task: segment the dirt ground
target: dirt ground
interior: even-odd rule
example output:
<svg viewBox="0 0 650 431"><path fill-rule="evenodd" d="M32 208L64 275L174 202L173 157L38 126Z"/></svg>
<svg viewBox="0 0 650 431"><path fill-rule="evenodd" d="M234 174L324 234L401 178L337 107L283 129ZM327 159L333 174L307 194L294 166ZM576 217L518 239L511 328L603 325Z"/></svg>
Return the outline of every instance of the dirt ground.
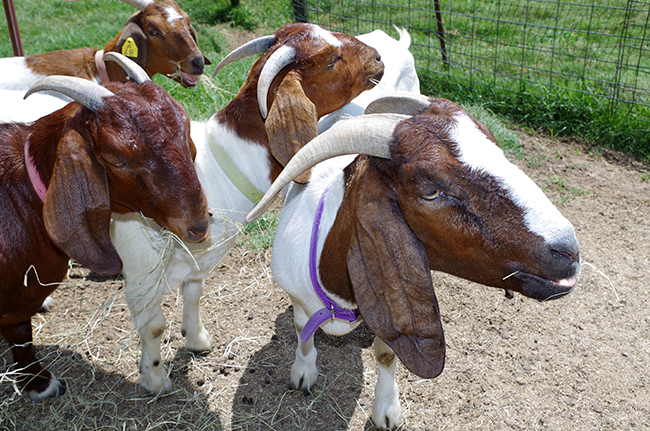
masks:
<svg viewBox="0 0 650 431"><path fill-rule="evenodd" d="M650 429L650 218L650 169L613 151L593 152L581 144L520 133L526 157L514 159L547 193L576 227L584 266L573 294L558 301L542 303L517 295L509 301L501 291L441 274L434 274L434 283L442 314L447 346L446 368L437 379L423 380L399 367L398 374L405 430L605 430ZM170 394L155 397L142 390L137 383L139 343L130 321L119 278L107 279L75 267L67 284L56 291L53 312L34 317L35 339L42 362L67 383L68 391L64 396L35 405L11 383L10 353L4 340L0 345L0 429L195 430L371 430L370 418L376 372L371 345L373 336L363 325L346 337L330 337L319 331L315 338L321 375L312 394L288 390L289 372L296 344L289 299L273 281L270 272L271 250L259 253L238 245L208 280L202 304L203 319L215 342L215 350L201 357L184 350L180 327L180 297L170 292L164 305L169 329L164 335L163 356L176 390Z"/></svg>

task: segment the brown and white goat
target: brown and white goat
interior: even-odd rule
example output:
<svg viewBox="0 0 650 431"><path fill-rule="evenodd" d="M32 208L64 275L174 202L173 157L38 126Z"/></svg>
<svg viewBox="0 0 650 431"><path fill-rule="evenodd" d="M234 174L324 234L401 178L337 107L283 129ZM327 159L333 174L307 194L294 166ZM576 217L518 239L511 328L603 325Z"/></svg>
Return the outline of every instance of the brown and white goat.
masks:
<svg viewBox="0 0 650 431"><path fill-rule="evenodd" d="M175 80L185 87L194 87L197 83L196 77L204 72L204 64L210 64L209 60L203 56L198 46L197 36L188 16L173 0L164 0L160 2L152 0L122 0L140 10L130 18L122 31L113 39L106 43L103 52L117 52L128 56L142 67L150 77L159 74L163 74ZM101 62L102 51L92 48L78 48L79 49L53 51L24 57L16 57L0 59L0 89L26 91L36 82L46 76L57 75L74 76L94 81L98 83L126 81L126 77L118 64Z"/></svg>
<svg viewBox="0 0 650 431"><path fill-rule="evenodd" d="M336 155L362 153L370 155L337 157L314 166L308 185L292 183L285 191L284 204L273 247L272 272L275 280L291 297L299 342L290 378L293 388L310 389L318 376L313 334L319 326L330 335L343 335L358 325L360 316L376 336L374 346L378 372L372 418L376 426L394 428L401 423L401 410L395 377L396 357L412 372L423 378L434 378L444 369L445 345L439 309L432 285L431 271L440 271L490 286L518 292L541 301L565 296L574 286L580 267L578 245L572 224L562 216L530 178L505 158L488 129L451 101L421 97L405 112L418 115L380 114L366 115L341 122L322 134L296 154L247 221L252 221L282 188L305 169Z"/></svg>
<svg viewBox="0 0 650 431"><path fill-rule="evenodd" d="M270 36L257 39L232 52L217 68L244 55L260 52L265 53L253 66L237 96L223 109L214 115L205 123L192 122L192 138L197 148L195 165L212 213L209 240L200 245L171 243L155 224L143 222L137 215L117 215L111 227L111 238L124 263L125 294L134 323L141 337L140 384L149 391L157 392L171 389L172 384L164 367L160 352L160 343L166 325L161 306L163 296L169 288L180 286L183 297L183 319L181 331L186 338L186 349L204 352L212 348L211 338L201 322L198 306L205 278L235 243L246 214L269 186L296 151L317 135L317 118L343 106L363 91L372 88L383 72L383 65L376 51L348 35L329 32L310 24L291 24L283 27Z"/></svg>
<svg viewBox="0 0 650 431"><path fill-rule="evenodd" d="M110 240L109 227L112 213L139 212L173 232L185 241L196 243L206 239L209 231L207 201L192 163L189 119L179 104L141 70L130 83L110 83L105 88L86 80L70 77L48 77L36 84L32 91L61 91L78 101L31 124L0 124L0 295L0 334L10 343L15 362L26 380L25 388L34 402L61 394L66 387L36 361L32 342L31 319L46 298L66 276L70 257L100 274L118 274L122 268L122 262Z"/></svg>

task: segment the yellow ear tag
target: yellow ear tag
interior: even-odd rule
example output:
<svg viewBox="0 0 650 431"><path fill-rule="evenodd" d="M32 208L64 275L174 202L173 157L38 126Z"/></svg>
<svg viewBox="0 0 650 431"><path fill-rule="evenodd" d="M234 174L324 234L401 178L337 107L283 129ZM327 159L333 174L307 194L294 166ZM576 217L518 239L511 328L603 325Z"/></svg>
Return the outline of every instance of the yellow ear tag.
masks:
<svg viewBox="0 0 650 431"><path fill-rule="evenodd" d="M122 47L122 54L125 56L135 58L138 56L138 48L136 44L133 39L130 37L126 39L126 40Z"/></svg>

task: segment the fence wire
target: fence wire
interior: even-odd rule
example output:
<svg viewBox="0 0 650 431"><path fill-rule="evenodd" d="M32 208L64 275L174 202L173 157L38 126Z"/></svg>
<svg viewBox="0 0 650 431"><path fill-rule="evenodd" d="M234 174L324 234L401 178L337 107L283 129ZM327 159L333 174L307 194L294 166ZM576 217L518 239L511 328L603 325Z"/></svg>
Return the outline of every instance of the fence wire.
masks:
<svg viewBox="0 0 650 431"><path fill-rule="evenodd" d="M393 25L406 28L412 36L411 52L415 55L418 72L442 75L470 86L478 84L508 91L534 94L547 93L552 97L560 91L597 98L614 113L635 106L650 107L650 63L648 25L650 18L650 1L603 0L599 1L505 0L395 0L388 2L369 0L292 0L296 20L316 23L331 30L354 34L366 33L379 28L397 38ZM645 116L648 109L642 109Z"/></svg>

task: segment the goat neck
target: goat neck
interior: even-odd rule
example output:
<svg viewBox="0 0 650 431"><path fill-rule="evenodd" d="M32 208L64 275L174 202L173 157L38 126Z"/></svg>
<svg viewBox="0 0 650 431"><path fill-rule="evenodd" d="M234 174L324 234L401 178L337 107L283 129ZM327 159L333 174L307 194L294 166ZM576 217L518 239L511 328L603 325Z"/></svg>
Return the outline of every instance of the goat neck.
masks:
<svg viewBox="0 0 650 431"><path fill-rule="evenodd" d="M77 49L53 51L29 56L25 58L25 63L34 73L51 76L52 75L60 75L73 76L94 81L97 76L97 68L95 64L95 54L98 49L90 48L79 48Z"/></svg>

